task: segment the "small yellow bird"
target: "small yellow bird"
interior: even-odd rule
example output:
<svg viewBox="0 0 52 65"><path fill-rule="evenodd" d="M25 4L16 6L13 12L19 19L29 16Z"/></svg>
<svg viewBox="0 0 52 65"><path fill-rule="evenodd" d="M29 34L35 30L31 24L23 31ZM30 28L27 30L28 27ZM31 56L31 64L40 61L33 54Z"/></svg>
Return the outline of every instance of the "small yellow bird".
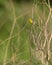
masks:
<svg viewBox="0 0 52 65"><path fill-rule="evenodd" d="M29 21L32 25L33 21L30 17Z"/></svg>

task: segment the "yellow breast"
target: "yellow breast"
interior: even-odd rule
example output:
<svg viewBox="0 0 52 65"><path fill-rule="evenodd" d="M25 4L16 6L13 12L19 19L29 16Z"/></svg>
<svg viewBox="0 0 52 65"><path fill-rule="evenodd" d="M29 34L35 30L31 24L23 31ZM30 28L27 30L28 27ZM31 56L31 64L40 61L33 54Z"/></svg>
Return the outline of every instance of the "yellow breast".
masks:
<svg viewBox="0 0 52 65"><path fill-rule="evenodd" d="M30 17L29 22L30 23L31 23L32 25L33 21Z"/></svg>

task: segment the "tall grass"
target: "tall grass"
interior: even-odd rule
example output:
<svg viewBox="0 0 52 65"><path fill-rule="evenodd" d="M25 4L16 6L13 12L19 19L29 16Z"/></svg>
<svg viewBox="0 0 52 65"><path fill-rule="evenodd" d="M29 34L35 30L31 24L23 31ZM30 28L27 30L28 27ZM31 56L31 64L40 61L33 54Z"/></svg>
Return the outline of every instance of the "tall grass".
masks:
<svg viewBox="0 0 52 65"><path fill-rule="evenodd" d="M4 6L2 3L0 10L0 64L3 65L50 65L50 64L52 65L51 61L52 59L52 51L51 53L52 47L51 45L52 41L52 9L51 9L49 0L48 1L48 5L46 2L38 3L32 3L34 4L30 3L22 3L18 4L12 1L13 0L7 1L7 0L4 2ZM33 22L32 25L30 22L29 24L29 19L31 18Z"/></svg>

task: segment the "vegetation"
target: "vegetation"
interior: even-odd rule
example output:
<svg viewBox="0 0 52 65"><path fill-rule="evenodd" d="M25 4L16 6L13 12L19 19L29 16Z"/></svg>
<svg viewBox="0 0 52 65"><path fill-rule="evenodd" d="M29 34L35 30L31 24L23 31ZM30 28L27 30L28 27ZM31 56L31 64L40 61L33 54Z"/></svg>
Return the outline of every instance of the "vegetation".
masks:
<svg viewBox="0 0 52 65"><path fill-rule="evenodd" d="M52 1L50 0L23 0L23 3L22 0L0 0L0 65L52 65L52 43L51 45L52 41L52 10L51 6L52 7L50 2Z"/></svg>

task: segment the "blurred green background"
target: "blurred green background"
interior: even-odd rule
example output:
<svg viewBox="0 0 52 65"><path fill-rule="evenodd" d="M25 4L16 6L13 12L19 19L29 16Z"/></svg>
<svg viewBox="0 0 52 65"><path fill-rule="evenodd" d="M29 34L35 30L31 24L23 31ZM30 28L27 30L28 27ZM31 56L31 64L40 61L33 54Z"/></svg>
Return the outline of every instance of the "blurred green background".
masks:
<svg viewBox="0 0 52 65"><path fill-rule="evenodd" d="M39 34L42 30L45 25L45 21L46 22L50 11L49 9L48 2L44 0L0 0L0 65L43 65L41 61L41 52L36 50L36 45L40 45L37 43L37 39ZM52 19L51 16L47 26L48 34L52 29ZM41 34L41 40L40 38L38 42L40 43L41 41L43 46L43 44L45 39L44 32ZM33 21L33 23L32 25L29 21L30 17ZM45 47L44 52L47 52L47 45L46 48ZM52 0L50 0L50 4L52 8ZM52 45L51 47L51 52L52 50ZM50 61L51 63L52 58ZM46 3L48 4L43 4ZM33 38L34 35L34 40ZM48 38L49 40L49 35ZM33 20L32 18L33 16ZM35 43L34 41L35 39ZM51 42L52 44L52 41ZM46 60L45 61L46 63Z"/></svg>

